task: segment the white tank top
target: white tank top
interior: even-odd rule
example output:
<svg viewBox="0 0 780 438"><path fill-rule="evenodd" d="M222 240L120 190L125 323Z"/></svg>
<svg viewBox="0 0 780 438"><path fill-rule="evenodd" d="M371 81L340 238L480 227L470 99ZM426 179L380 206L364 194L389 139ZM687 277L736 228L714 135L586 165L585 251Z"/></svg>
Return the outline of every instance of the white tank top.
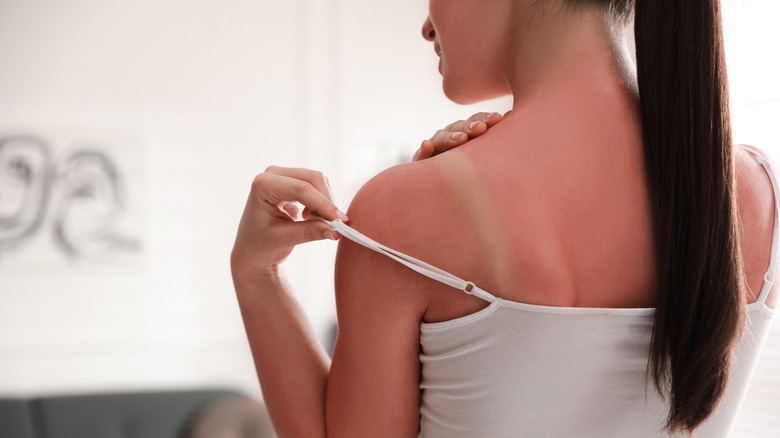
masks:
<svg viewBox="0 0 780 438"><path fill-rule="evenodd" d="M341 222L321 219L346 238L383 254L426 276L478 297L490 303L487 307L473 314L443 322L420 324L421 396L419 438L496 437L662 437L668 406L656 393L654 385L645 379L654 312L654 308L596 308L540 306L510 301L496 297L473 284L423 262L381 245ZM747 327L737 344L726 394L714 413L699 429L700 438L728 437L747 390L749 382L776 312L765 304L774 280L778 243L778 217L776 208L770 263L758 301L747 305ZM777 197L778 184L770 163L746 147L766 169Z"/></svg>

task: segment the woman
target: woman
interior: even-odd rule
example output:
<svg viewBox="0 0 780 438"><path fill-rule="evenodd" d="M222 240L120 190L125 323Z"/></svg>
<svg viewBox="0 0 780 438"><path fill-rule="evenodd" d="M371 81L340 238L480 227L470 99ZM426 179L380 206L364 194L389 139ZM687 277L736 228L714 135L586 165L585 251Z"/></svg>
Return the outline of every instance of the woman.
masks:
<svg viewBox="0 0 780 438"><path fill-rule="evenodd" d="M773 293L775 212L770 167L757 150L732 146L718 0L636 0L590 1L495 0L488 8L479 0L430 0L430 13L422 32L439 56L445 94L454 102L469 103L510 93L514 96L513 112L483 135L436 157L390 168L365 184L344 216L332 203L326 178L315 171L271 167L255 179L231 257L234 281L266 402L279 436L532 436L661 436L698 431L706 437L727 435L772 317L778 294ZM324 237L339 238L336 229L354 241L341 238L335 267L339 335L332 361L328 361L278 268L295 244ZM634 11L638 63L635 71L624 40L625 26ZM420 158L447 147L440 132L417 153ZM447 272L435 271L401 255L408 254ZM329 222L304 220L312 211ZM466 139L462 132L449 138L457 145ZM362 234L400 252L377 246ZM291 201L298 201L307 208L300 213ZM474 136L487 127L477 122Z"/></svg>

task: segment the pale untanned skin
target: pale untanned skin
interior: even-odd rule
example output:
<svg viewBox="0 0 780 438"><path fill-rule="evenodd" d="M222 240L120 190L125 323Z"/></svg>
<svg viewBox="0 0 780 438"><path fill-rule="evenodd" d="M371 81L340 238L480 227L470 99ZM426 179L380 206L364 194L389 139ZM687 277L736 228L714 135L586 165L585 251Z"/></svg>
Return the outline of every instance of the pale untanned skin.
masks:
<svg viewBox="0 0 780 438"><path fill-rule="evenodd" d="M495 0L488 9L478 0L430 0L431 17L422 31L440 53L445 93L456 102L469 102L512 92L515 97L513 112L477 138L449 152L389 169L365 184L348 210L349 224L380 242L460 276L505 299L552 306L653 307L656 297L650 221L635 76L620 38L592 11L585 11L581 21L552 21L554 14L538 15L530 26L523 8L527 1ZM384 256L342 238L339 245L335 281L340 335L330 364L278 269L279 264L254 254L286 254L293 244L310 240L323 229L320 222L296 231L268 206L281 199L296 200L295 192L309 193L305 204L327 218L337 217L321 183L313 185L322 196L317 197L300 185L285 196L275 196L291 181L269 178L253 186L233 253L234 280L266 403L280 437L416 437L419 426L419 323L447 320L483 309L486 303L418 274ZM736 150L738 204L742 227L742 248L751 302L759 291L768 262L774 216L771 185L763 170L748 153Z"/></svg>

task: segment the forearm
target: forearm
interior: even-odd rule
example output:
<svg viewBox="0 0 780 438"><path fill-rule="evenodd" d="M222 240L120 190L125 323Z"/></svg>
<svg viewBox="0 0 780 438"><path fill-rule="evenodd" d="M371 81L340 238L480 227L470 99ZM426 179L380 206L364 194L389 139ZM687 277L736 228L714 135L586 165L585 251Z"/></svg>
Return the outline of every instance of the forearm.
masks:
<svg viewBox="0 0 780 438"><path fill-rule="evenodd" d="M264 276L254 275L250 277L234 271L233 277L240 308L266 405L279 437L325 437L325 393L329 368L329 359L314 333L309 321L282 275L277 272Z"/></svg>

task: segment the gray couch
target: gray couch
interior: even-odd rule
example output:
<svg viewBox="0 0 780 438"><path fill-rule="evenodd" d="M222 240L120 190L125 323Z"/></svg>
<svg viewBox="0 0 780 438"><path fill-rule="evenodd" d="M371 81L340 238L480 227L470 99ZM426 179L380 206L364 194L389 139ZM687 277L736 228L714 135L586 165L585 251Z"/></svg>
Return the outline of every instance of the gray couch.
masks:
<svg viewBox="0 0 780 438"><path fill-rule="evenodd" d="M264 438L273 437L273 430L263 405L230 390L201 390L196 391L129 393L46 397L30 399L10 398L0 398L0 437L5 438L232 438Z"/></svg>

